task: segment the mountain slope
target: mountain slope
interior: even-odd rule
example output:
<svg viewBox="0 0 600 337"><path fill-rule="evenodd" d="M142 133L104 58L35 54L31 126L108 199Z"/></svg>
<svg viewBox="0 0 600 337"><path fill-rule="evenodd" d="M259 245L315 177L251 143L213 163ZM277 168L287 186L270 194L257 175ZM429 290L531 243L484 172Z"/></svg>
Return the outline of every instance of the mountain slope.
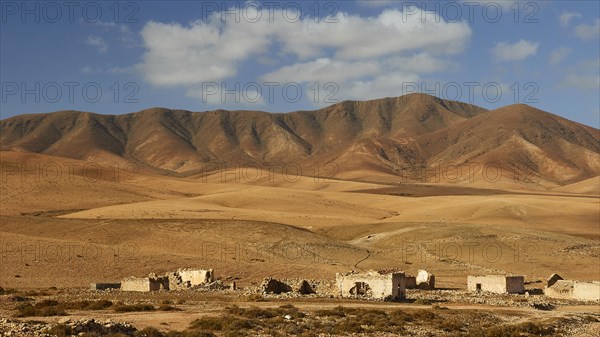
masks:
<svg viewBox="0 0 600 337"><path fill-rule="evenodd" d="M516 179L532 178L548 180L559 183L572 182L596 176L600 167L600 135L599 130L580 124L523 104L517 104L498 109L444 129L420 137L418 141L424 150L423 155L430 160L428 164L440 164L452 162L459 164L465 162L491 165L501 168Z"/></svg>
<svg viewBox="0 0 600 337"><path fill-rule="evenodd" d="M507 179L515 176L534 177L540 181L555 184L571 183L599 175L600 134L598 130L525 105L514 105L491 111L476 106L420 94L362 102L346 101L318 110L275 114L256 111L224 111L193 112L155 108L124 115L114 116L72 111L17 116L0 121L2 150L27 151L75 159L108 162L132 162L160 173L194 174L206 167L206 163L224 162L229 167L273 163L294 163L302 166L333 165L338 175L364 170L390 176L407 175L418 181L421 170L468 163L480 163L479 174L488 164L500 167Z"/></svg>

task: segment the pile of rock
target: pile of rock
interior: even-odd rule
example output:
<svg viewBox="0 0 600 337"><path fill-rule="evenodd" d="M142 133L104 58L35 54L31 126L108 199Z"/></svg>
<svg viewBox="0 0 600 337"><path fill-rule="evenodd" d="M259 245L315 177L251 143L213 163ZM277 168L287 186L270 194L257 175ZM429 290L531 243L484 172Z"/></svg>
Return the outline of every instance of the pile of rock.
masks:
<svg viewBox="0 0 600 337"><path fill-rule="evenodd" d="M52 335L46 333L47 325L42 323L29 323L17 321L12 321L4 318L0 318L0 336L20 336L43 337L51 337Z"/></svg>
<svg viewBox="0 0 600 337"><path fill-rule="evenodd" d="M137 329L130 324L118 322L113 322L109 320L102 322L91 319L78 320L72 321L69 319L61 323L68 327L69 327L72 335L77 335L83 333L95 334L99 335L118 334L132 335Z"/></svg>
<svg viewBox="0 0 600 337"><path fill-rule="evenodd" d="M216 280L211 282L201 284L196 286L192 288L192 290L201 292L208 291L223 291L234 290L236 289L232 289L232 285L230 283L229 285L225 284L220 280Z"/></svg>
<svg viewBox="0 0 600 337"><path fill-rule="evenodd" d="M0 318L0 336L4 336L19 337L23 336L34 337L54 337L59 329L62 334L74 336L86 334L102 336L106 335L119 334L127 336L133 336L137 329L129 323L113 322L109 320L102 322L92 319L72 320L69 318L62 320L56 324L48 324L41 322L35 322L29 321L27 322Z"/></svg>
<svg viewBox="0 0 600 337"><path fill-rule="evenodd" d="M314 296L329 297L334 293L335 286L333 281L298 279L278 279L270 277L263 280L256 290L258 292L265 295L274 295L286 297L293 297L310 295Z"/></svg>

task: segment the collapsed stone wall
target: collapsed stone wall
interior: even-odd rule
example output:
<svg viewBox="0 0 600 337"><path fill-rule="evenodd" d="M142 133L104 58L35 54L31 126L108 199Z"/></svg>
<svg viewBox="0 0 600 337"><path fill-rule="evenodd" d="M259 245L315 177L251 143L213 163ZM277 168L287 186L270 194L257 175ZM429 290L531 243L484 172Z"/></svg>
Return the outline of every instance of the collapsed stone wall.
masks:
<svg viewBox="0 0 600 337"><path fill-rule="evenodd" d="M561 280L556 281L544 290L545 295L552 298L561 299L569 299L587 301L600 301L600 282L589 282L569 280Z"/></svg>
<svg viewBox="0 0 600 337"><path fill-rule="evenodd" d="M416 284L416 288L426 290L431 290L435 289L435 276L425 270L419 270L417 275L415 279Z"/></svg>
<svg viewBox="0 0 600 337"><path fill-rule="evenodd" d="M122 280L120 288L124 291L139 291L146 292L151 291L187 289L196 286L207 284L214 281L213 270L191 269L180 269L174 272L169 272L164 275L156 275L155 273L151 273L149 277L143 278L129 277Z"/></svg>
<svg viewBox="0 0 600 337"><path fill-rule="evenodd" d="M121 287L121 283L91 283L90 288L92 290L99 290L116 289L120 289Z"/></svg>
<svg viewBox="0 0 600 337"><path fill-rule="evenodd" d="M176 271L167 273L166 276L168 278L169 286L170 290L186 289L202 285L209 283L214 282L213 270L211 269L205 270L201 269L197 269L183 268Z"/></svg>
<svg viewBox="0 0 600 337"><path fill-rule="evenodd" d="M273 294L278 295L282 294L311 295L323 296L324 297L333 296L335 292L335 285L333 281L323 280L291 279L277 279L270 277L264 279L258 288L261 293L266 294Z"/></svg>
<svg viewBox="0 0 600 337"><path fill-rule="evenodd" d="M574 281L566 280L555 280L550 287L548 287L544 290L544 294L548 297L560 299L569 299L573 298Z"/></svg>
<svg viewBox="0 0 600 337"><path fill-rule="evenodd" d="M403 272L392 272L388 273L373 271L369 271L361 273L358 272L342 273L336 273L336 281L338 288L338 295L342 297L356 297L378 299L382 300L387 299L400 299L405 297L405 293L406 285Z"/></svg>
<svg viewBox="0 0 600 337"><path fill-rule="evenodd" d="M264 293L278 294L291 292L293 288L289 285L277 279L275 279L270 277L264 279L260 286Z"/></svg>

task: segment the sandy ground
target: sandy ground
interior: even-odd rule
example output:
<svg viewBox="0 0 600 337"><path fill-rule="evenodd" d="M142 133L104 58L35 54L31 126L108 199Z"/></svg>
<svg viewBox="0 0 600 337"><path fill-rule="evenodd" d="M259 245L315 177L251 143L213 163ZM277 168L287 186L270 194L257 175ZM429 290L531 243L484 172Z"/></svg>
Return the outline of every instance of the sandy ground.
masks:
<svg viewBox="0 0 600 337"><path fill-rule="evenodd" d="M300 176L293 178L276 176L250 181L236 178L236 172L216 173L210 176L181 178L154 175L142 172L129 173L101 165L90 179L91 171L75 170L50 177L49 172L3 174L0 214L1 263L0 284L6 287L62 287L83 286L96 281L116 281L128 275L140 276L185 267L214 268L219 277L238 277L241 283L255 283L268 276L333 279L335 273L352 269L399 268L411 273L425 267L436 274L441 287L464 288L468 274L513 273L525 275L527 281L540 282L554 272L573 279L600 280L600 200L596 190L598 179L591 179L556 189L531 188L499 183L493 186L473 184L400 184L374 180L368 182L335 180ZM3 163L22 163L28 167L50 163L83 167L89 163L42 155L2 152Z"/></svg>

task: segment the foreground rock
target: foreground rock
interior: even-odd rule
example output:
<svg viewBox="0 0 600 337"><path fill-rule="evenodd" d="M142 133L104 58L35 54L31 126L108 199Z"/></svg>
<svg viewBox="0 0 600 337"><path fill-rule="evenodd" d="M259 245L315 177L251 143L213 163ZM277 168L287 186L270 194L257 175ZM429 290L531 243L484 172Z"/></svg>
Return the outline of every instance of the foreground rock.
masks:
<svg viewBox="0 0 600 337"><path fill-rule="evenodd" d="M86 334L96 335L100 336L114 334L122 334L128 336L132 336L137 329L130 324L117 322L107 321L102 322L93 319L75 320L68 319L60 323L56 324L35 323L29 322L13 321L6 319L0 319L0 336L13 336L18 337L22 336L35 337L48 337L55 336L60 333L60 335L74 336Z"/></svg>

